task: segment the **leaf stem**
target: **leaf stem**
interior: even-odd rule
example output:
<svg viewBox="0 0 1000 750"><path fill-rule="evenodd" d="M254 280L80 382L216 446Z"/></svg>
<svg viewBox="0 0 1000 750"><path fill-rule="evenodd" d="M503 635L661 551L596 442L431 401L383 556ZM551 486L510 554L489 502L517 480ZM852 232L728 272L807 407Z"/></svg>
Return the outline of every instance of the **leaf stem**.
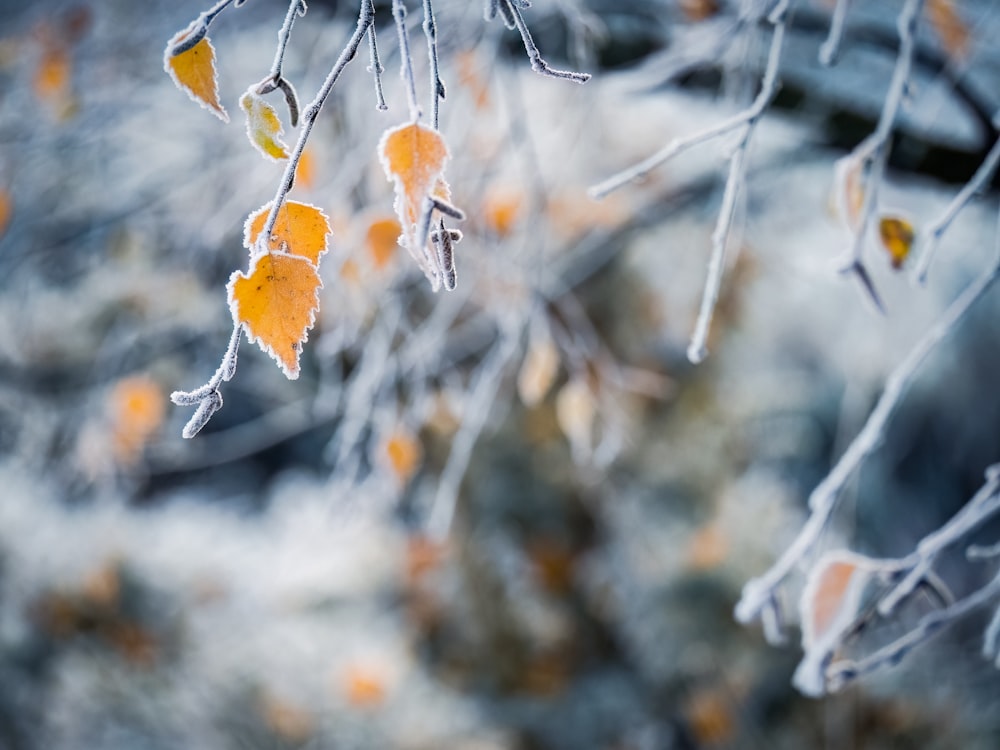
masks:
<svg viewBox="0 0 1000 750"><path fill-rule="evenodd" d="M393 0L392 5L393 14L397 29L401 63L400 75L405 84L410 117L413 122L419 120L421 113L418 105L416 93L416 85L413 70L408 34L405 23L407 15L407 10L402 0Z"/></svg>

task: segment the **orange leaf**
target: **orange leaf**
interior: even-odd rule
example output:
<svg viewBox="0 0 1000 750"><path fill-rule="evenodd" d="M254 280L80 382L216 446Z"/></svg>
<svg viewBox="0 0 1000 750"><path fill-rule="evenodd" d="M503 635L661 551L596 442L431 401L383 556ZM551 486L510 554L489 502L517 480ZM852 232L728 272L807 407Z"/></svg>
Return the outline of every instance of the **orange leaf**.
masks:
<svg viewBox="0 0 1000 750"><path fill-rule="evenodd" d="M383 218L372 221L367 230L365 237L365 243L376 269L384 268L392 260L398 247L398 241L401 231L401 226L395 218Z"/></svg>
<svg viewBox="0 0 1000 750"><path fill-rule="evenodd" d="M295 171L294 180L295 185L304 189L309 190L314 186L315 178L315 161L313 157L312 149L307 148L301 154Z"/></svg>
<svg viewBox="0 0 1000 750"><path fill-rule="evenodd" d="M305 258L317 266L320 258L328 249L328 237L331 233L329 217L320 209L309 204L293 201L285 201L279 209L271 237L270 250L281 250L285 244L284 252ZM249 249L253 248L264 228L271 205L270 201L248 217L244 229L244 245Z"/></svg>
<svg viewBox="0 0 1000 750"><path fill-rule="evenodd" d="M374 708L383 702L386 696L387 688L385 678L380 672L370 667L358 665L352 665L345 671L343 689L348 702L357 708L366 709Z"/></svg>
<svg viewBox="0 0 1000 750"><path fill-rule="evenodd" d="M383 448L388 463L393 472L402 483L408 482L415 472L422 458L423 452L420 444L415 436L403 430L396 430L385 442Z"/></svg>
<svg viewBox="0 0 1000 750"><path fill-rule="evenodd" d="M225 122L229 122L229 116L219 101L218 84L214 49L207 35L192 47L177 55L171 55L170 51L174 48L193 32L190 28L175 35L167 45L164 62L164 68L178 87L202 106L208 109Z"/></svg>
<svg viewBox="0 0 1000 750"><path fill-rule="evenodd" d="M318 290L323 286L315 266L304 258L273 250L271 253L258 256L253 262L248 275L238 272L233 274L227 286L229 303L235 323L244 327L252 344L256 342L262 350L274 358L289 379L297 379L299 372L299 356L308 331L313 326L319 305Z"/></svg>
<svg viewBox="0 0 1000 750"><path fill-rule="evenodd" d="M488 229L501 238L509 235L518 219L522 208L522 200L519 194L509 191L494 191L489 193L483 202L483 214Z"/></svg>
<svg viewBox="0 0 1000 750"><path fill-rule="evenodd" d="M145 445L162 423L165 413L165 398L162 390L157 383L147 376L134 376L119 381L112 390L108 399L108 407L115 455L119 462L125 464L134 463Z"/></svg>
<svg viewBox="0 0 1000 750"><path fill-rule="evenodd" d="M803 644L807 650L818 643L829 649L835 644L857 615L865 585L871 576L872 567L867 558L847 552L838 550L827 553L814 567L804 588L800 602Z"/></svg>
<svg viewBox="0 0 1000 750"><path fill-rule="evenodd" d="M879 232L882 243L889 255L892 267L897 270L901 268L911 252L915 237L915 231L913 225L905 219L895 216L882 216L879 221Z"/></svg>
<svg viewBox="0 0 1000 750"><path fill-rule="evenodd" d="M416 225L422 214L424 200L434 194L447 195L447 187L442 178L444 167L449 157L449 151L441 135L435 130L415 122L387 130L383 135L378 147L379 157L388 179L394 183L396 195L395 208L411 251L416 250Z"/></svg>
<svg viewBox="0 0 1000 750"><path fill-rule="evenodd" d="M960 59L965 57L969 49L970 41L970 32L958 14L953 0L928 0L925 9L925 14L941 40L943 46L952 58Z"/></svg>
<svg viewBox="0 0 1000 750"><path fill-rule="evenodd" d="M69 95L71 72L71 61L67 50L59 46L47 45L36 69L33 88L36 95L41 101L58 102Z"/></svg>
<svg viewBox="0 0 1000 750"><path fill-rule="evenodd" d="M267 158L274 161L289 158L288 146L281 140L283 129L275 109L260 96L252 91L246 91L239 102L247 117L247 135L252 145L263 155Z"/></svg>
<svg viewBox="0 0 1000 750"><path fill-rule="evenodd" d="M13 202L9 192L0 187L0 237L2 237L6 230L13 212Z"/></svg>

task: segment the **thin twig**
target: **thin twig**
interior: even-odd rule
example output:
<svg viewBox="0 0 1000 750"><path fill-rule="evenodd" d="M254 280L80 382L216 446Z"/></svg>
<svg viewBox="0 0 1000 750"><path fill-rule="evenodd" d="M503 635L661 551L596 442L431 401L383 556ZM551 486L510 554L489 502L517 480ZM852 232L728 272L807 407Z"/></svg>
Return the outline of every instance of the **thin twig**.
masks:
<svg viewBox="0 0 1000 750"><path fill-rule="evenodd" d="M796 538L771 568L764 574L747 582L735 610L735 617L744 624L761 615L764 610L777 607L777 588L814 547L829 521L848 480L881 443L888 423L922 365L941 342L956 329L958 324L973 306L992 286L1000 276L1000 246L996 257L987 272L967 287L889 376L879 400L862 429L824 480L814 489L809 498L810 516Z"/></svg>
<svg viewBox="0 0 1000 750"><path fill-rule="evenodd" d="M236 0L220 0L210 9L200 14L189 26L192 32L170 50L170 56L176 56L193 48L206 36L209 26L221 12ZM243 4L237 2L237 6Z"/></svg>
<svg viewBox="0 0 1000 750"><path fill-rule="evenodd" d="M384 94L381 76L384 70L379 58L376 39L376 29L373 22L369 27L368 33L369 37L369 43L370 65L368 69L373 75L375 88L377 109L384 111L388 109L385 99Z"/></svg>
<svg viewBox="0 0 1000 750"><path fill-rule="evenodd" d="M749 107L717 125L684 138L677 138L649 157L589 188L588 193L592 198L600 199L629 183L645 177L652 170L674 157L694 147L705 143L758 120L776 93L778 85L777 76L786 23L784 12L776 12L774 16L775 26L767 66L759 93ZM776 11L781 11L788 3L783 3Z"/></svg>
<svg viewBox="0 0 1000 750"><path fill-rule="evenodd" d="M262 232L260 236L264 254L270 252L270 243L266 240L271 236L279 210L293 185L296 170L316 119L331 91L349 62L355 57L357 50L374 21L374 9L371 0L363 0L356 28L313 100L304 111L302 128L292 154L286 166Z"/></svg>
<svg viewBox="0 0 1000 750"><path fill-rule="evenodd" d="M437 42L437 32L432 5L432 0L423 0L423 29L427 39L430 74L432 123L434 129L439 129L439 107L440 101L446 98L446 91L440 77Z"/></svg>
<svg viewBox="0 0 1000 750"><path fill-rule="evenodd" d="M825 66L831 66L836 62L843 36L845 23L851 0L837 0L833 13L828 37L823 43L819 52L819 62Z"/></svg>
<svg viewBox="0 0 1000 750"><path fill-rule="evenodd" d="M900 46L893 74L875 131L865 138L846 159L868 169L863 202L856 231L844 267L844 271L855 275L880 310L884 308L863 262L864 249L869 227L877 207L879 189L883 178L890 140L897 116L906 92L912 66L916 40L916 30L924 0L908 0L897 20Z"/></svg>
<svg viewBox="0 0 1000 750"><path fill-rule="evenodd" d="M542 57L532 38L529 30L520 10L519 5L511 0L499 0L500 9L506 9L507 14L514 24L520 35L533 70L543 75L572 81L583 84L591 78L591 74L553 69Z"/></svg>
<svg viewBox="0 0 1000 750"><path fill-rule="evenodd" d="M921 284L925 283L930 265L939 245L941 238L956 217L974 196L982 190L995 171L1000 163L1000 137L998 139L971 179L955 197L939 218L926 229L925 247L915 270L915 278Z"/></svg>
<svg viewBox="0 0 1000 750"><path fill-rule="evenodd" d="M395 23L397 28L399 48L401 60L401 69L400 73L406 89L409 112L411 120L415 122L419 119L421 114L416 95L416 84L412 66L412 60L406 23L407 10L402 0L393 0L392 7Z"/></svg>

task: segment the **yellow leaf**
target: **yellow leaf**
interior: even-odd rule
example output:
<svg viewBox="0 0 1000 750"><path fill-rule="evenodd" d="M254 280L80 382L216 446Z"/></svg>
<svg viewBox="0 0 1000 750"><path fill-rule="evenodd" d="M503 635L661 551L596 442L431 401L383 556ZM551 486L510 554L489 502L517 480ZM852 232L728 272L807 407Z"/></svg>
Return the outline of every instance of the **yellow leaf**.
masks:
<svg viewBox="0 0 1000 750"><path fill-rule="evenodd" d="M238 272L233 274L227 287L230 308L235 323L244 327L252 344L256 342L262 350L274 358L289 379L297 379L299 372L299 356L308 331L313 326L319 305L318 292L323 284L314 265L304 258L281 252L273 251L257 257L252 264L248 275Z"/></svg>
<svg viewBox="0 0 1000 750"><path fill-rule="evenodd" d="M483 214L487 228L495 235L502 238L508 236L514 227L521 213L522 205L522 199L519 194L511 190L495 190L488 193L483 203Z"/></svg>
<svg viewBox="0 0 1000 750"><path fill-rule="evenodd" d="M365 239L365 244L376 269L382 269L392 260L398 247L398 241L401 231L401 226L395 218L387 217L372 221L366 232Z"/></svg>
<svg viewBox="0 0 1000 750"><path fill-rule="evenodd" d="M249 140L259 152L267 158L275 161L289 158L288 147L281 139L283 132L281 123L274 108L261 97L252 91L246 91L238 103L247 115L247 132Z"/></svg>
<svg viewBox="0 0 1000 750"><path fill-rule="evenodd" d="M107 402L115 456L120 464L132 464L137 460L142 449L162 423L165 413L165 398L162 390L156 382L147 376L134 376L119 381L112 390Z"/></svg>
<svg viewBox="0 0 1000 750"><path fill-rule="evenodd" d="M165 54L164 68L178 87L189 95L192 99L211 111L223 121L228 123L229 117L219 100L218 85L214 49L207 35L191 48L176 55L169 54L173 49L192 33L191 28L179 33L168 43Z"/></svg>
<svg viewBox="0 0 1000 750"><path fill-rule="evenodd" d="M416 225L422 216L424 200L433 195L444 197L447 193L447 187L442 178L444 167L449 156L449 151L442 137L436 130L417 123L410 123L385 131L378 146L379 157L388 179L394 183L396 195L395 208L411 251L416 250Z"/></svg>
<svg viewBox="0 0 1000 750"><path fill-rule="evenodd" d="M939 37L943 46L952 58L959 59L964 58L968 51L970 43L970 32L958 14L953 0L928 0L925 9L925 14Z"/></svg>
<svg viewBox="0 0 1000 750"><path fill-rule="evenodd" d="M905 219L895 216L882 216L879 221L879 232L882 243L889 255L892 267L897 270L901 268L911 252L915 237L915 231L913 225Z"/></svg>
<svg viewBox="0 0 1000 750"><path fill-rule="evenodd" d="M278 211L269 246L269 250L281 250L284 244L284 252L305 258L315 265L319 265L319 259L328 249L328 238L331 233L329 217L320 209L309 204L295 201L285 201ZM252 250L264 228L271 205L270 201L248 217L244 229L244 245Z"/></svg>

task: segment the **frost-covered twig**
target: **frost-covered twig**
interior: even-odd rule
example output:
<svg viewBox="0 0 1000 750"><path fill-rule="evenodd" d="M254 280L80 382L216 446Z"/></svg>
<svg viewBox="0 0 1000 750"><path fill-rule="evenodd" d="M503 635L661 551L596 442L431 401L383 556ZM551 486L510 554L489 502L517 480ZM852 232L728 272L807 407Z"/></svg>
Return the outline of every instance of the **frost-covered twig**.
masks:
<svg viewBox="0 0 1000 750"><path fill-rule="evenodd" d="M206 35L211 24L220 13L235 2L234 8L241 6L246 0L220 0L210 9L200 14L189 27L190 33L182 38L176 45L169 50L168 55L173 56L179 55L195 47Z"/></svg>
<svg viewBox="0 0 1000 750"><path fill-rule="evenodd" d="M918 282L922 283L926 282L928 271L934 255L939 245L941 238L956 217L975 195L981 191L992 176L1000 163L1000 139L999 137L972 178L955 197L939 218L926 229L923 251L915 270L915 276Z"/></svg>
<svg viewBox="0 0 1000 750"><path fill-rule="evenodd" d="M739 128L755 123L762 115L775 94L778 86L777 75L784 35L788 2L784 1L777 5L771 15L770 19L775 28L771 44L767 66L759 93L749 107L717 125L684 138L676 138L651 156L589 188L588 193L592 198L600 199L631 182L639 180L670 159L694 147L715 139Z"/></svg>
<svg viewBox="0 0 1000 750"><path fill-rule="evenodd" d="M375 88L377 109L384 111L388 109L385 99L381 77L384 69L380 61L377 46L375 23L369 26L368 34L369 38L369 46L370 64L368 69L373 75Z"/></svg>
<svg viewBox="0 0 1000 750"><path fill-rule="evenodd" d="M861 659L855 660L844 659L831 663L826 670L826 685L828 691L834 692L842 689L852 681L866 675L886 667L896 665L912 650L948 626L972 611L983 606L1000 595L1000 574L986 585L947 607L932 612L922 617L918 624L903 636Z"/></svg>
<svg viewBox="0 0 1000 750"><path fill-rule="evenodd" d="M229 343L219 366L208 383L191 392L175 391L170 396L172 403L179 406L197 406L196 410L183 429L181 434L185 438L191 438L197 435L214 414L223 404L220 388L222 382L229 382L235 373L241 329L239 326L234 326Z"/></svg>
<svg viewBox="0 0 1000 750"><path fill-rule="evenodd" d="M942 340L952 333L969 310L992 286L1000 275L1000 258L994 258L990 268L978 279L969 285L889 376L879 400L861 431L826 477L811 493L808 504L810 515L797 537L767 572L745 584L734 614L739 621L746 623L764 614L780 619L780 611L764 612L777 609L777 589L798 564L812 551L831 517L846 483L862 463L872 454L882 441L886 427L896 408L923 364Z"/></svg>
<svg viewBox="0 0 1000 750"><path fill-rule="evenodd" d="M544 59L535 44L521 12L522 8L529 7L529 4L519 0L492 0L488 3L486 17L488 21L496 16L498 11L504 18L506 25L517 30L521 37L532 68L536 72L543 75L568 80L583 84L591 78L591 74L553 69Z"/></svg>
<svg viewBox="0 0 1000 750"><path fill-rule="evenodd" d="M423 0L423 29L427 38L431 92L432 125L435 129L439 129L439 107L440 101L446 98L446 90L440 77L438 57L437 38L437 32L431 0Z"/></svg>
<svg viewBox="0 0 1000 750"><path fill-rule="evenodd" d="M828 36L820 48L819 57L820 63L828 67L836 62L843 36L845 23L851 0L837 0L831 20L830 30Z"/></svg>
<svg viewBox="0 0 1000 750"><path fill-rule="evenodd" d="M883 176L893 129L906 92L911 72L916 41L917 26L924 0L908 0L897 20L900 46L893 74L875 130L858 145L853 152L842 159L858 166L861 173L867 172L862 206L853 238L844 267L844 272L855 275L880 311L884 307L863 261L864 249L869 227L877 208L879 190Z"/></svg>
<svg viewBox="0 0 1000 750"><path fill-rule="evenodd" d="M406 25L407 10L403 0L393 0L392 10L397 30L398 40L401 62L401 69L400 73L406 90L410 119L415 122L419 119L421 112L417 101L416 90L416 84L412 66L412 59L409 44L409 38Z"/></svg>

